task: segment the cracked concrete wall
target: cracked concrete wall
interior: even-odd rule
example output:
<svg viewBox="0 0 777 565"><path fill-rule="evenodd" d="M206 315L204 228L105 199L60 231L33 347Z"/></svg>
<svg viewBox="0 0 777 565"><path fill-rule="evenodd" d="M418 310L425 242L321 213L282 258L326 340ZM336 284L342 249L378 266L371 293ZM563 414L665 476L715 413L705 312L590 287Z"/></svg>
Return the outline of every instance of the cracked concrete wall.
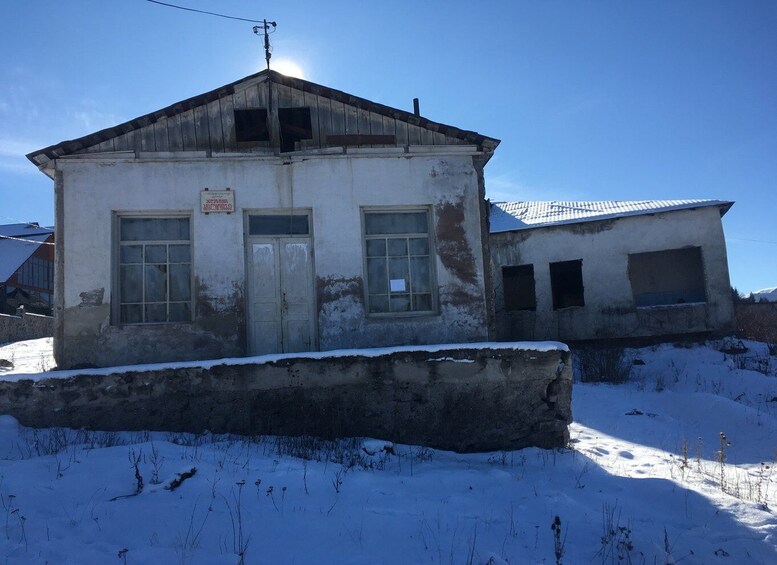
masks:
<svg viewBox="0 0 777 565"><path fill-rule="evenodd" d="M61 180L58 243L64 265L55 333L57 363L61 367L122 364L246 355L246 325L251 314L246 309L244 211L303 209L312 211L312 227L315 310L319 349L475 341L488 339L488 307L484 290L485 277L477 173L472 154L456 149L462 154L440 155L394 153L390 155L315 155L291 157L258 156L254 159L169 154L143 157L94 155L57 160L57 173ZM114 216L129 212L155 214L180 212L191 215L194 282L193 321L189 323L118 326L111 302L115 299ZM365 312L363 242L361 213L362 207L402 207L427 206L434 220L430 238L434 242L438 308L432 315L396 317L372 317ZM200 214L200 191L207 186L212 190L231 188L235 193L236 214Z"/></svg>
<svg viewBox="0 0 777 565"><path fill-rule="evenodd" d="M369 437L463 452L515 449L531 446L550 448L566 446L569 440L568 424L572 421L571 404L572 382L569 352L562 350L538 351L498 348L465 348L440 352L402 351L375 357L352 356L318 359L293 357L265 363L118 373L105 376L84 374L40 381L0 382L0 413L13 415L24 425L38 427L56 426L102 430L142 430L289 435L313 435L326 438Z"/></svg>
<svg viewBox="0 0 777 565"><path fill-rule="evenodd" d="M512 232L491 234L490 243L495 291L495 306L498 338L509 340L535 339L580 340L625 337L643 337L689 333L730 331L733 327L734 315L725 243L719 208L713 206L701 208ZM628 268L628 254L692 247L701 247L707 303L635 308ZM581 259L585 306L554 310L548 263ZM505 311L502 266L534 264L536 311Z"/></svg>

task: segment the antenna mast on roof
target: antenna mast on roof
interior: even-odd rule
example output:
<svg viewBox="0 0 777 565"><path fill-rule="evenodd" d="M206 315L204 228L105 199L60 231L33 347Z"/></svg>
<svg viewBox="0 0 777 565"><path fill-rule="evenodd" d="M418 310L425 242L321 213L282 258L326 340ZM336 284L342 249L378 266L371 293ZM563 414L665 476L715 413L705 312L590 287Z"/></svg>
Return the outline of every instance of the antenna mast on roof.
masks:
<svg viewBox="0 0 777 565"><path fill-rule="evenodd" d="M276 22L272 21L268 22L265 18L261 26L258 25L253 27L253 32L258 35L262 35L264 39L265 61L266 59L267 70L271 69L270 68L271 51L272 51L269 39L269 34L274 33L276 26Z"/></svg>

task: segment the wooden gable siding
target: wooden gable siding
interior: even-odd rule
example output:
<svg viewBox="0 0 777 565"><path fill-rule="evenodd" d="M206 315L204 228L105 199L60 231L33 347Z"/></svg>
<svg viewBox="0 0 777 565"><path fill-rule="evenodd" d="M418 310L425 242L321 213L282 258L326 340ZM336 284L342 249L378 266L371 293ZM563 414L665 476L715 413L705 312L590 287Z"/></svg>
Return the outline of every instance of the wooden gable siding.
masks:
<svg viewBox="0 0 777 565"><path fill-rule="evenodd" d="M140 127L120 131L118 135L77 151L79 153L90 153L116 151L134 151L153 152L200 151L216 153L250 151L255 147L270 147L269 141L253 143L251 148L240 147L235 138L234 110L259 108L269 109L267 81L252 81L247 84L235 86L234 90L202 105L188 108L173 106L162 115L152 114L143 118ZM394 136L396 143L373 145L369 147L402 147L408 145L457 145L470 143L464 140L355 105L276 82L271 82L274 108L287 108L306 107L310 109L311 123L311 139L300 141L298 149L314 149L328 147L327 137L349 135L376 136Z"/></svg>
<svg viewBox="0 0 777 565"><path fill-rule="evenodd" d="M354 145L372 142L384 143L391 138L390 146L425 145L476 145L489 156L499 144L499 140L429 120L406 111L389 107L327 87L266 70L127 122L71 140L63 141L28 154L27 158L39 167L46 167L53 160L66 155L117 151L170 152L182 151L219 152L253 151L262 146L269 148L271 142L238 143L235 138L234 109L263 108L270 110L270 139L278 139L277 107L308 107L311 114L311 139L301 140L296 149L311 149L328 146L328 136L335 136L335 141ZM268 84L272 87L273 108L268 108Z"/></svg>

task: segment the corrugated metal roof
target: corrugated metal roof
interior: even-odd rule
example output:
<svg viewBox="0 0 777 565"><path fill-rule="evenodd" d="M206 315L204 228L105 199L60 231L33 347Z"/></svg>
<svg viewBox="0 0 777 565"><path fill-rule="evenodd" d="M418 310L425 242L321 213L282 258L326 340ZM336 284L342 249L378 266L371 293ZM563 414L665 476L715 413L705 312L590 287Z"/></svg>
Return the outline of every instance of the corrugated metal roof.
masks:
<svg viewBox="0 0 777 565"><path fill-rule="evenodd" d="M607 219L711 206L719 206L723 216L734 203L730 201L712 200L644 200L640 201L578 201L508 202L499 202L491 204L490 229L491 233L532 229L542 227Z"/></svg>
<svg viewBox="0 0 777 565"><path fill-rule="evenodd" d="M44 242L54 233L52 228L41 227L34 224L9 224L0 226L0 283L6 282L39 247Z"/></svg>
<svg viewBox="0 0 777 565"><path fill-rule="evenodd" d="M54 233L54 229L50 227L43 227L33 223L17 223L13 224L0 225L0 236L25 238L25 237L33 235L49 234L50 235Z"/></svg>

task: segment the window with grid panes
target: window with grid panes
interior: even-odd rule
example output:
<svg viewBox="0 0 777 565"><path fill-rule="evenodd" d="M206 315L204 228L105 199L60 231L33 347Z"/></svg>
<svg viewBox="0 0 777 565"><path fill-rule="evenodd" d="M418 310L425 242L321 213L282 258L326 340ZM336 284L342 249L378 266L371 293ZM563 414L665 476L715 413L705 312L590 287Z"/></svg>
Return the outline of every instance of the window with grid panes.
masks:
<svg viewBox="0 0 777 565"><path fill-rule="evenodd" d="M365 211L364 216L368 301L369 312L374 314L429 312L434 309L432 265L431 261L428 210L412 211Z"/></svg>
<svg viewBox="0 0 777 565"><path fill-rule="evenodd" d="M192 316L190 219L186 217L163 218L159 217L119 217L118 312L119 322L123 324L157 323L190 321Z"/></svg>

